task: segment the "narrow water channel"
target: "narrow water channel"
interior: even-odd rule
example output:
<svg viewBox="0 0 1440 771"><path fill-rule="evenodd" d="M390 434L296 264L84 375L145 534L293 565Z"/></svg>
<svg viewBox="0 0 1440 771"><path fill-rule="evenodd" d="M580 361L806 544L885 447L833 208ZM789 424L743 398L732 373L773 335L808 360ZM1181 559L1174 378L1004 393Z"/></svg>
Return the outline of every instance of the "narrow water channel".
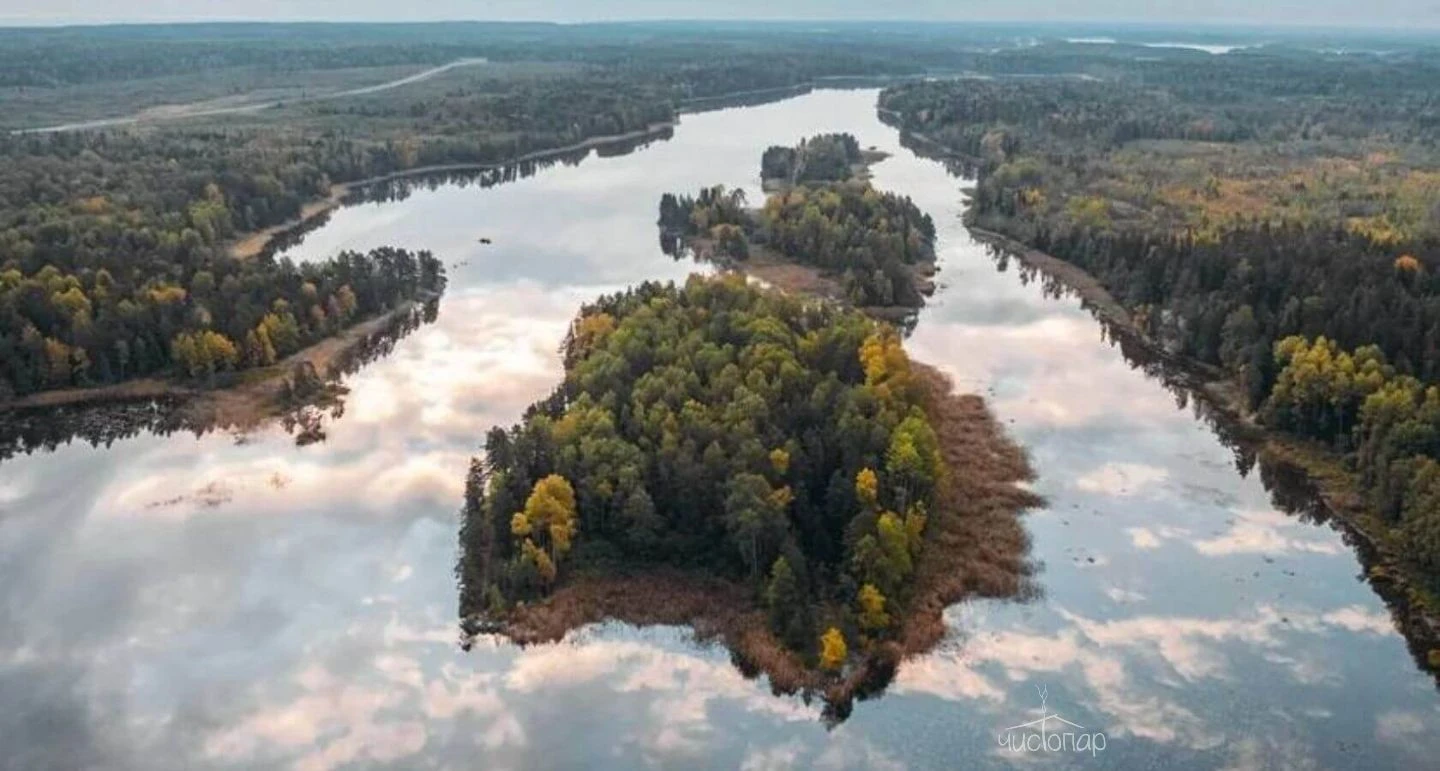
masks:
<svg viewBox="0 0 1440 771"><path fill-rule="evenodd" d="M79 440L0 463L0 768L368 767L505 768L641 767L966 768L1040 763L1102 767L1373 768L1428 766L1440 751L1440 700L1337 530L1275 507L1260 477L1177 395L1127 359L1079 302L996 260L962 228L964 180L901 147L898 135L875 117L875 91L822 91L773 104L686 115L672 137L625 154L558 165L506 184L418 184L392 200L346 207L285 254L297 261L385 244L434 250L451 268L438 319L401 339L390 353L351 376L343 414L326 421L327 440L302 447L279 425L246 435L145 432L98 448ZM1026 515L1044 596L1028 602L969 602L948 611L954 640L903 667L891 688L830 730L799 697L774 697L763 680L746 679L721 648L695 645L685 629L591 626L561 643L522 649L486 638L460 649L453 570L464 469L491 425L512 422L562 376L556 346L582 301L645 279L679 279L700 268L662 255L654 224L659 195L718 183L742 187L757 201L760 151L822 131L846 131L894 155L874 168L877 186L911 196L939 225L940 289L907 343L912 355L948 370L961 388L979 392L1032 455L1047 508ZM1015 753L996 742L1005 729L1052 714L1106 737L1100 753Z"/></svg>

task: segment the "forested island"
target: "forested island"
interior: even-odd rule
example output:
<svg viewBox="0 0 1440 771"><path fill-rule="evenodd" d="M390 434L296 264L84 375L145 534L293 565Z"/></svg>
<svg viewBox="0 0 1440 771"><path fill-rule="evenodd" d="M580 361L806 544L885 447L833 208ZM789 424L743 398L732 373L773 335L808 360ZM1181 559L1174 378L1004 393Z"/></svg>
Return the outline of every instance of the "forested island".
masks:
<svg viewBox="0 0 1440 771"><path fill-rule="evenodd" d="M1124 308L1129 323L1162 350L1199 363L1224 380L1211 389L1220 399L1277 432L1267 449L1310 468L1334 508L1359 527L1388 560L1384 579L1401 581L1413 603L1440 610L1440 346L1440 231L1435 202L1440 195L1440 157L1433 146L1433 81L1406 61L1367 60L1364 68L1342 58L1253 54L1195 61L1115 61L1117 79L1103 83L1064 78L905 84L882 93L881 112L919 144L953 154L979 174L970 223L1033 261L1056 257L1093 275ZM1430 665L1440 667L1440 651L1432 651Z"/></svg>
<svg viewBox="0 0 1440 771"><path fill-rule="evenodd" d="M715 186L691 195L665 194L660 201L658 222L665 250L676 255L687 250L754 273L781 286L829 295L895 318L921 306L931 287L929 276L933 273L935 228L933 220L906 197L880 192L863 179L867 162L884 156L860 150L857 139L847 134L827 134L804 140L795 147L771 147L763 154L762 177L776 189L758 210L748 209L744 190Z"/></svg>
<svg viewBox="0 0 1440 771"><path fill-rule="evenodd" d="M970 592L1009 597L1024 581L1026 538L1016 516L1037 500L1015 485L1030 476L1023 452L1004 438L978 397L955 396L947 379L908 358L893 327L836 304L749 286L741 276L693 277L684 285L646 283L583 307L562 346L565 381L512 429L494 428L486 438L485 457L470 466L461 534L462 610L476 627L491 628L522 642L558 638L575 626L611 617L643 623L688 623L703 634L721 637L747 665L767 672L778 689L821 692L842 716L852 698L887 682L901 656L933 646L943 633L942 609Z"/></svg>
<svg viewBox="0 0 1440 771"><path fill-rule="evenodd" d="M771 146L762 154L761 177L766 189L785 189L799 184L821 182L839 182L865 176L867 172L867 164L884 158L886 154L873 150L862 150L857 139L847 132L817 135L803 140L796 146Z"/></svg>

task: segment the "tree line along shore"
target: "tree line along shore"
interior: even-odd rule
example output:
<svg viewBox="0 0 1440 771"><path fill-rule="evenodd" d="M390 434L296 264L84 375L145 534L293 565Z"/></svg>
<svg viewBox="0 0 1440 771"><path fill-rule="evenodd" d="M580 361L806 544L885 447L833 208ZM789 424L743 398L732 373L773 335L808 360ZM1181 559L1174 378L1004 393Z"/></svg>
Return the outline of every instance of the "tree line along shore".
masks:
<svg viewBox="0 0 1440 771"><path fill-rule="evenodd" d="M1369 62L1363 71L1340 58L1303 67L1282 57L1219 57L1207 66L1181 68L1165 61L1124 64L1133 79L1102 84L1061 78L987 82L903 84L881 93L884 118L957 160L977 178L968 220L973 226L1078 267L1156 350L1207 366L1228 385L1212 389L1243 417L1273 431L1270 452L1310 468L1334 509L1362 529L1385 557L1376 578L1399 582L1416 631L1430 650L1420 652L1421 664L1440 670L1440 375L1440 161L1430 136L1429 84L1398 62Z"/></svg>

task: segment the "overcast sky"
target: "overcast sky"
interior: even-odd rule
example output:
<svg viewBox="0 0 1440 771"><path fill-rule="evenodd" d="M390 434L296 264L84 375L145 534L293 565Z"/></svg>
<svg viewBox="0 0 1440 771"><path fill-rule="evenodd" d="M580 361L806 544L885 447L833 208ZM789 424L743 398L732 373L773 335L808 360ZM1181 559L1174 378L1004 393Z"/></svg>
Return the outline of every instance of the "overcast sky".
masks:
<svg viewBox="0 0 1440 771"><path fill-rule="evenodd" d="M471 19L580 21L677 18L778 19L871 19L1123 21L1392 26L1440 26L1440 0L649 0L424 0L415 3L390 0L59 0L0 0L0 24L31 24L221 20L293 20L404 21Z"/></svg>

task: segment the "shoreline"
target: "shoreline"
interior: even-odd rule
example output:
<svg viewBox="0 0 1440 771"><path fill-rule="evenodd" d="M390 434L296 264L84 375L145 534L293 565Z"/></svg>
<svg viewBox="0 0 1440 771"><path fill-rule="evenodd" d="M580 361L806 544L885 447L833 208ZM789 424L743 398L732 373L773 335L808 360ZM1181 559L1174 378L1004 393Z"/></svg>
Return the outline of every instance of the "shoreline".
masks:
<svg viewBox="0 0 1440 771"><path fill-rule="evenodd" d="M533 151L501 163L431 165L333 185L327 197L305 203L299 217L238 237L225 248L232 259L250 259L260 254L289 233L304 229L343 206L348 195L357 189L394 180L434 173L493 170L524 163L543 160L565 154L659 135L680 125L677 119L622 134L592 137L563 147ZM102 386L45 390L0 403L0 412L78 406L92 406L171 398L196 399L250 386L249 382L218 388L196 388L170 378L151 376ZM294 364L289 360L314 354L332 341L352 335L359 339L369 333L359 329L372 323L380 325L399 314L397 310L360 323L298 351L285 361L264 370L243 370L233 374L244 379L284 364ZM269 380L287 373L288 369L266 375L261 379Z"/></svg>
<svg viewBox="0 0 1440 771"><path fill-rule="evenodd" d="M304 230L343 206L351 192L367 186L424 174L502 169L512 165L544 160L570 153L657 136L678 127L683 114L705 111L703 103L749 96L801 94L823 87L817 79L793 86L747 91L680 101L674 119L625 133L592 137L561 147L533 151L502 162L441 164L419 167L332 185L328 196L303 203L300 215L284 222L238 236L230 241L225 250L233 259L250 259L262 253L278 240L291 233ZM118 404L178 396L189 399L198 393L208 393L229 389L207 389L199 391L165 378L152 376L96 387L44 390L0 404L0 412L73 406L92 406L113 403ZM884 81L898 76L876 76ZM324 345L329 338L310 347ZM837 79L854 76L832 76ZM293 355L304 354L308 348Z"/></svg>
<svg viewBox="0 0 1440 771"><path fill-rule="evenodd" d="M348 182L332 184L328 196L304 204L300 215L284 222L238 237L226 248L232 258L247 259L262 253L275 238L294 230L301 229L343 206L347 197L356 190L373 185L428 174L455 172L480 172L506 168L513 165L545 160L566 154L660 135L679 126L678 119L654 124L627 133L597 136L559 147L533 151L502 162L437 164L407 169Z"/></svg>
<svg viewBox="0 0 1440 771"><path fill-rule="evenodd" d="M351 192L367 186L410 177L436 173L496 170L517 164L543 160L574 152L656 136L679 127L682 115L700 113L725 107L711 105L733 99L774 96L782 98L800 96L817 89L846 87L840 81L851 79L869 79L880 85L888 82L923 77L916 75L897 75L863 76L840 75L822 77L794 85L734 92L712 96L691 98L678 101L674 119L620 134L600 135L559 147L533 151L502 162L437 164L408 169L332 185L328 196L304 204L300 215L284 222L236 237L227 248L232 257L244 259L260 254L275 238L305 226L341 207ZM837 81L828 86L825 81Z"/></svg>
<svg viewBox="0 0 1440 771"><path fill-rule="evenodd" d="M36 410L66 407L145 401L167 398L188 398L194 395L197 391L176 381L154 377L147 377L104 386L47 390L26 395L0 404L0 414L14 410Z"/></svg>
<svg viewBox="0 0 1440 771"><path fill-rule="evenodd" d="M925 305L856 306L846 297L838 279L816 267L788 260L769 249L757 248L746 261L716 261L712 258L706 258L725 269L741 273L787 292L818 297L854 308L870 317L900 325L915 317ZM931 297L935 288L933 277L937 269L934 260L908 266L913 288L923 297Z"/></svg>
<svg viewBox="0 0 1440 771"><path fill-rule="evenodd" d="M250 427L274 415L274 399L281 385L297 365L309 363L321 374L336 360L352 352L370 336L383 330L392 322L433 298L425 297L404 302L389 311L366 319L300 350L267 367L225 373L234 383L210 388L189 384L182 380L150 377L99 387L62 389L38 392L0 405L0 418L9 412L43 410L70 407L89 407L147 401L175 400L179 409L194 418L207 413L215 424Z"/></svg>
<svg viewBox="0 0 1440 771"><path fill-rule="evenodd" d="M896 324L903 324L915 318L924 305L854 306L847 297L837 277L814 266L796 262L761 244L751 244L749 256L743 260L717 255L712 239L695 236L681 238L693 259L712 264L722 271L736 272L788 293L818 298L851 307L873 318ZM907 265L913 287L922 298L933 296L938 263L933 260Z"/></svg>
<svg viewBox="0 0 1440 771"><path fill-rule="evenodd" d="M1323 518L1341 531L1345 541L1355 548L1366 579L1387 604L1419 667L1440 679L1440 609L1433 607L1435 599L1424 587L1427 581L1395 553L1394 535L1365 502L1356 476L1334 450L1259 424L1242 401L1240 389L1231 377L1217 368L1168 351L1140 328L1097 278L1073 264L1037 250L1010 236L966 223L975 240L1003 251L1057 281L1080 296L1083 305L1114 333L1119 333L1158 363L1166 380L1186 388L1209 408L1234 440L1255 451L1259 459L1303 474Z"/></svg>
<svg viewBox="0 0 1440 771"><path fill-rule="evenodd" d="M180 407L193 419L206 421L212 425L249 430L274 417L293 405L283 404L281 397L293 374L301 367L309 367L331 386L339 385L332 368L346 357L354 353L373 336L382 333L398 320L440 296L433 293L428 293L421 297L402 302L389 311L355 324L337 334L323 339L266 368L236 373L242 380L234 385L199 392Z"/></svg>

